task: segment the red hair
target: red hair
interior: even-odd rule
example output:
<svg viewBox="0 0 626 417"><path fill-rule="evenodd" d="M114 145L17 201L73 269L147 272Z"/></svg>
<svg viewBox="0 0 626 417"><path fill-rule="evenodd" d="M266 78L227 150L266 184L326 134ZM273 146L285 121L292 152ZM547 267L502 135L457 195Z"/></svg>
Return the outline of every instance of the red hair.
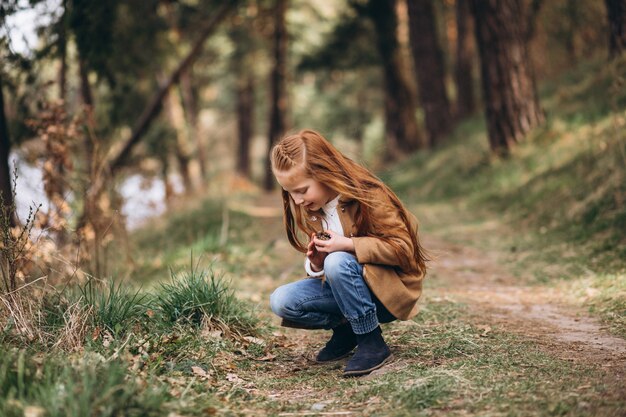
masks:
<svg viewBox="0 0 626 417"><path fill-rule="evenodd" d="M402 269L406 272L421 272L425 274L427 258L419 242L417 234L411 225L409 213L394 192L370 171L344 155L315 130L303 130L298 133L286 136L273 147L269 155L273 172L285 172L295 168L303 169L305 176L321 183L341 195L343 199L357 200L360 204L355 216L355 222L357 229L357 236L370 236L378 238L392 245L401 262ZM316 230L303 209L295 203L287 191L283 190L284 222L288 238L292 246L301 252L306 253L308 241L303 241L298 235L298 230L308 237ZM403 251L395 240L400 234L404 234L405 230L389 224L382 224L381 219L373 219L371 213L374 207L397 212L410 236L413 249L413 257L409 259L402 255ZM380 201L375 196L381 190L386 196L385 201Z"/></svg>

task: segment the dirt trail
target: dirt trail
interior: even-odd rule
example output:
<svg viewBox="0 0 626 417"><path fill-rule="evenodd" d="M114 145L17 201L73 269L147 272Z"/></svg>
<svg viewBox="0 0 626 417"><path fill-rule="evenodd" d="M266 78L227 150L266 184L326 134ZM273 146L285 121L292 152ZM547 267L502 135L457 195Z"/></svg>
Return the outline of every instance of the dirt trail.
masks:
<svg viewBox="0 0 626 417"><path fill-rule="evenodd" d="M431 265L433 279L439 280L446 287L435 289L438 294L471 304L470 311L483 317L485 321L500 325L508 330L531 337L539 343L546 345L557 355L561 355L573 360L598 361L608 365L626 370L626 341L607 332L598 321L587 315L582 309L566 305L557 291L541 286L536 287L515 285L519 279L515 278L502 267L494 254L486 254L479 250L427 237L425 244L434 252L436 258Z"/></svg>

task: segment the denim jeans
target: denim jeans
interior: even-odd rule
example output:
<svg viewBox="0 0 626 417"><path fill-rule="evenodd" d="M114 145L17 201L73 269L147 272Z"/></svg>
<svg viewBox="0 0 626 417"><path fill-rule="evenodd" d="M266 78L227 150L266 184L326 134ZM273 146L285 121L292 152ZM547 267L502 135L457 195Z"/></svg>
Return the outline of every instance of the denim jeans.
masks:
<svg viewBox="0 0 626 417"><path fill-rule="evenodd" d="M363 266L359 264L355 256L346 252L333 252L328 255L324 261L325 281L315 278L308 278L278 287L269 298L272 311L283 319L300 324L307 328L330 329L336 327L347 320L356 334L365 334L373 330L381 323L386 323L396 319L372 293L365 282L363 276Z"/></svg>

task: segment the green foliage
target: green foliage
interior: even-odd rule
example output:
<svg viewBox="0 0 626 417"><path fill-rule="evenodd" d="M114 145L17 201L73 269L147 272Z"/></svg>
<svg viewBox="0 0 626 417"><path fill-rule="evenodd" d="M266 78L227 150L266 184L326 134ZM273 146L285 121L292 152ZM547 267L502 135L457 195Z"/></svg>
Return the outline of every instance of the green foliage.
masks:
<svg viewBox="0 0 626 417"><path fill-rule="evenodd" d="M171 283L161 283L154 300L156 310L165 324L170 326L178 322L189 323L199 326L204 321L222 323L234 330L250 332L254 329L257 321L242 303L236 299L233 290L229 288L223 278L216 276L213 269L200 271L192 266L189 270L181 273L171 272Z"/></svg>
<svg viewBox="0 0 626 417"><path fill-rule="evenodd" d="M22 417L27 406L39 407L46 411L45 415L50 417L119 416L158 416L165 415L162 405L168 398L167 392L154 384L148 384L146 389L142 389L129 377L124 364L118 361L106 362L99 355L87 354L84 358L73 361L61 357L49 356L44 359L31 356L31 352L10 350L0 346L0 414L7 417Z"/></svg>

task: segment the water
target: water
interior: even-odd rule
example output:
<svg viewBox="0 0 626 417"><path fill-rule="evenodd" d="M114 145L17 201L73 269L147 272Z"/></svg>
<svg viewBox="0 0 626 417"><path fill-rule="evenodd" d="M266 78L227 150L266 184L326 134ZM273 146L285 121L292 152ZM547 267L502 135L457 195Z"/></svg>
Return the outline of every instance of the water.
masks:
<svg viewBox="0 0 626 417"><path fill-rule="evenodd" d="M126 219L126 223L129 230L135 229L151 218L164 213L166 209L165 198L165 184L160 178L148 178L138 174L134 174L124 180L120 187L120 193L124 199L124 203L122 207L122 214ZM30 208L41 204L41 210L45 212L49 209L49 202L45 194L41 167L28 164L17 152L12 152L9 159L11 172L17 165L16 207L19 218L24 221L28 215ZM172 178L174 192L182 192L182 181L177 177ZM74 199L73 195L70 191L65 197L69 203Z"/></svg>

